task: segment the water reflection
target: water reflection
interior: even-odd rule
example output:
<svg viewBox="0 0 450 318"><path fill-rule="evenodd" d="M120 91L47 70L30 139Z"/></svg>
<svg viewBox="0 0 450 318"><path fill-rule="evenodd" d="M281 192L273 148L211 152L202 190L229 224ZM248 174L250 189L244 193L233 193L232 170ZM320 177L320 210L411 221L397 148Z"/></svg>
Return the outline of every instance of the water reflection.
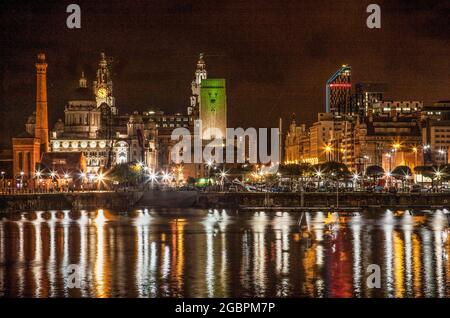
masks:
<svg viewBox="0 0 450 318"><path fill-rule="evenodd" d="M39 211L5 216L0 219L0 296L15 297L224 297L242 296L277 297L296 296L319 297L450 297L448 286L450 276L448 226L449 215L447 210L440 210L429 213L418 211L373 211L352 215L323 212L296 213L259 211L252 212L217 210L138 210L127 213L116 213L101 209L94 211ZM367 289L367 268L371 263L381 266L381 289ZM81 288L69 288L70 274L67 269L70 264L78 265Z"/></svg>

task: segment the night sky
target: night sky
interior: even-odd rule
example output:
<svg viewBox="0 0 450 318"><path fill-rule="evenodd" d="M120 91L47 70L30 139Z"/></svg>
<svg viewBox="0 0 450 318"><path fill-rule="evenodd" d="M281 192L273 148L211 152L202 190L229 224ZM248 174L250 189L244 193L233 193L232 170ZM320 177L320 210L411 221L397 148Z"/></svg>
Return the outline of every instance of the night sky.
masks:
<svg viewBox="0 0 450 318"><path fill-rule="evenodd" d="M340 65L346 63L352 66L353 82L362 81L384 82L389 85L388 99L411 100L423 100L426 104L450 98L450 1L409 0L369 1L299 1L230 1L168 1L35 1L31 2L2 0L0 6L1 48L0 69L1 91L0 102L1 120L1 143L8 143L11 136L24 130L24 123L35 107L35 55L40 51L46 52L48 63L48 103L50 128L57 118L62 118L64 107L72 90L76 88L81 70L85 72L91 85L101 51L115 58L114 92L120 112L143 111L153 106L168 112L185 112L189 102L190 86L199 52L204 52L209 77L227 78L228 126L233 127L272 127L277 125L277 118L282 115L286 124L292 112L297 112L298 122L312 123L317 113L325 110L324 83ZM382 29L368 29L366 25L366 6L371 3L380 4L382 12ZM77 2L81 7L81 29L67 29L66 24L66 5Z"/></svg>

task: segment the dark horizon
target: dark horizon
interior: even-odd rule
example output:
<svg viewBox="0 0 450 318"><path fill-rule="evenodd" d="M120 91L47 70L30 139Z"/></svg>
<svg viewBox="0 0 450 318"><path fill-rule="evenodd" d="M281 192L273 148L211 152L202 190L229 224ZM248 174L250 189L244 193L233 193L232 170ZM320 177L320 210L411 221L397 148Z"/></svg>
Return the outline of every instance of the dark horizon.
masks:
<svg viewBox="0 0 450 318"><path fill-rule="evenodd" d="M228 125L232 127L273 127L277 125L277 118L282 115L285 128L292 113L296 112L299 122L312 123L316 118L316 113L325 111L325 81L343 64L350 64L352 68L352 83L367 81L388 83L389 89L385 99L408 100L421 100L426 104L449 99L450 73L450 35L450 2L430 3L424 0L378 1L382 14L382 29L368 29L366 25L366 7L373 1L318 1L295 2L245 1L210 2L206 1L137 2L109 1L77 1L81 8L81 29L67 29L65 8L72 1L30 2L3 1L0 5L2 36L0 111L3 120L0 144L9 144L12 136L23 131L26 119L35 110L35 64L37 52L46 52L48 64L48 92L49 128L53 128L54 122L63 116L63 111L72 90L77 87L81 71L84 70L91 86L101 51L117 60L114 70L114 93L120 113L144 110L156 106L167 113L184 112L189 104L190 88L199 52L204 52L209 78L226 78L228 101Z"/></svg>

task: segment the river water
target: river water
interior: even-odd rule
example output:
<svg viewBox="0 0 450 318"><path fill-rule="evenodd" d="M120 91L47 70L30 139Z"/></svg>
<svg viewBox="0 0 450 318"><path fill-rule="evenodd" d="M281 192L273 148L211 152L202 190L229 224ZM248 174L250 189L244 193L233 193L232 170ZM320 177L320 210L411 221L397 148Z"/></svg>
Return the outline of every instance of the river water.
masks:
<svg viewBox="0 0 450 318"><path fill-rule="evenodd" d="M0 297L259 297L450 297L450 279L448 211L402 211L380 210L344 216L325 212L309 212L300 217L300 212L240 212L224 210L137 210L125 212L116 212L98 209L93 211L41 211L21 213L0 216Z"/></svg>

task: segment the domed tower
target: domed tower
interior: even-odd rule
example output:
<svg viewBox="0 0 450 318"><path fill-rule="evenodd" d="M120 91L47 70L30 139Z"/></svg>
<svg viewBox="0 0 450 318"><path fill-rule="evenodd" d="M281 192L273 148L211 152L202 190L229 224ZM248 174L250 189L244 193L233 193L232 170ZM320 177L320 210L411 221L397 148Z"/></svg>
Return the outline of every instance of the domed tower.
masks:
<svg viewBox="0 0 450 318"><path fill-rule="evenodd" d="M55 124L53 130L53 134L54 138L61 138L64 132L64 123L60 117Z"/></svg>
<svg viewBox="0 0 450 318"><path fill-rule="evenodd" d="M25 125L26 127L26 132L31 135L34 136L35 132L36 122L36 112L33 112L32 115L29 116Z"/></svg>
<svg viewBox="0 0 450 318"><path fill-rule="evenodd" d="M138 136L138 131L140 130L142 134L144 129L144 124L142 116L136 111L130 116L128 123L127 124L127 133L129 137L133 137Z"/></svg>
<svg viewBox="0 0 450 318"><path fill-rule="evenodd" d="M87 87L87 81L82 71L79 83L79 87L72 92L68 104L65 109L65 123L64 132L65 136L85 138L96 138L100 125L100 111L96 106L95 94Z"/></svg>

